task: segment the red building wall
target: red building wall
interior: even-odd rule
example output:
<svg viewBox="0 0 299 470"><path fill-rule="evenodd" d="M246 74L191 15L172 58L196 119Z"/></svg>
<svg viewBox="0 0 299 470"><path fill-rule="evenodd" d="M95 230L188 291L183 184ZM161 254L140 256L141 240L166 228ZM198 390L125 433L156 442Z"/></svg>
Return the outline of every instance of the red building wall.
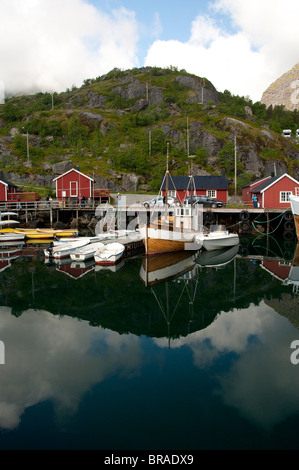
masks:
<svg viewBox="0 0 299 470"><path fill-rule="evenodd" d="M286 176L274 183L274 184L264 191L263 196L263 208L284 208L286 209L291 206L289 202L281 203L280 200L280 192L284 191L285 192L290 191L295 195L295 188L299 186L296 182Z"/></svg>
<svg viewBox="0 0 299 470"><path fill-rule="evenodd" d="M252 190L256 187L260 185L261 183L267 179L271 178L269 176L265 178L245 187L242 190L242 201L245 203L251 203L252 201L252 194L249 192Z"/></svg>
<svg viewBox="0 0 299 470"><path fill-rule="evenodd" d="M6 190L7 186L2 182L0 180L0 201L6 201L7 199L7 195Z"/></svg>
<svg viewBox="0 0 299 470"><path fill-rule="evenodd" d="M84 197L89 198L93 196L93 181L89 178L82 174L74 170L67 173L56 179L56 195L58 199L67 198L77 198L80 194Z"/></svg>

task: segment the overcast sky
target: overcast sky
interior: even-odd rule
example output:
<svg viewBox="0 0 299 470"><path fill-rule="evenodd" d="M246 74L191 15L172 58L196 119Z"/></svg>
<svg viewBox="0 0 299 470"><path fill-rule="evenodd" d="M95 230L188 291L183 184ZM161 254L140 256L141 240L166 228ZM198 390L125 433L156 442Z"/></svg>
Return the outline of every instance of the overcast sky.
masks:
<svg viewBox="0 0 299 470"><path fill-rule="evenodd" d="M149 65L165 67L174 66L210 80L219 92L228 89L234 95L248 96L254 101L258 101L269 85L299 62L298 44L299 40L299 0L293 0L154 0L148 1L132 0L0 0L0 99L4 92L63 91L75 85L80 87L85 79L101 76L114 68L127 69Z"/></svg>

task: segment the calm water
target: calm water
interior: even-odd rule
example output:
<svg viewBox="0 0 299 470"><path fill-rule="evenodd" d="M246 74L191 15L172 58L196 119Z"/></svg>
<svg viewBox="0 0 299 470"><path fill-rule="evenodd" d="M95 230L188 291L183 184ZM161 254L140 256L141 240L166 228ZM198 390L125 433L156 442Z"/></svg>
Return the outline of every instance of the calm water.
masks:
<svg viewBox="0 0 299 470"><path fill-rule="evenodd" d="M150 275L143 256L123 260L116 271L102 270L92 265L74 267L69 263L58 265L46 264L39 248L31 245L5 269L4 262L0 274L0 336L5 354L5 364L0 364L0 449L190 450L211 449L299 449L299 366L291 362L291 343L299 338L299 295L288 281L297 246L292 242L261 239L242 239L238 253L223 253L218 257L181 260L176 277L149 286Z"/></svg>

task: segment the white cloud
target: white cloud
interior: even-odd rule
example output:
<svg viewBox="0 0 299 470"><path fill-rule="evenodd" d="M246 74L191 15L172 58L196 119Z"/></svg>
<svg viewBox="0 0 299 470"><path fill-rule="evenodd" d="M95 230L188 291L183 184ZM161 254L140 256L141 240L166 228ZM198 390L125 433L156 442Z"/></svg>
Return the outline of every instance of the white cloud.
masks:
<svg viewBox="0 0 299 470"><path fill-rule="evenodd" d="M104 14L84 0L22 0L1 0L0 61L0 80L4 83L6 92L37 89L62 91L74 84L80 86L84 79L96 77L108 72L115 67L124 68L130 68L138 65L136 53L136 47L138 40L137 26L134 13L130 12L123 8L119 10L112 11L110 15Z"/></svg>
<svg viewBox="0 0 299 470"><path fill-rule="evenodd" d="M249 96L255 101L260 100L263 92L276 79L295 65L298 60L298 53L297 49L298 37L297 19L299 15L299 3L295 0L286 3L281 0L255 0L248 2L237 0L219 0L214 2L212 11L225 14L229 16L236 32L231 33L221 28L209 16L198 16L193 22L189 41L185 43L170 41L157 41L153 43L148 52L145 65L167 66L173 65L200 76L204 76L210 80L219 91L229 90L234 94Z"/></svg>

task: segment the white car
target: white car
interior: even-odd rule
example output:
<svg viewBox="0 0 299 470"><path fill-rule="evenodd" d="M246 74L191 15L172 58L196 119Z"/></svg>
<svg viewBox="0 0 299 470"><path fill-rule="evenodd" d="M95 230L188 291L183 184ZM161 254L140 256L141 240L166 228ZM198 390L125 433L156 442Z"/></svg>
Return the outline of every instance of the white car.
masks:
<svg viewBox="0 0 299 470"><path fill-rule="evenodd" d="M156 197L149 201L146 201L143 203L144 207L148 208L151 207L164 207L164 197L162 196L158 196L160 197ZM169 207L179 206L180 205L178 199L174 197L168 197L168 198L167 202Z"/></svg>

